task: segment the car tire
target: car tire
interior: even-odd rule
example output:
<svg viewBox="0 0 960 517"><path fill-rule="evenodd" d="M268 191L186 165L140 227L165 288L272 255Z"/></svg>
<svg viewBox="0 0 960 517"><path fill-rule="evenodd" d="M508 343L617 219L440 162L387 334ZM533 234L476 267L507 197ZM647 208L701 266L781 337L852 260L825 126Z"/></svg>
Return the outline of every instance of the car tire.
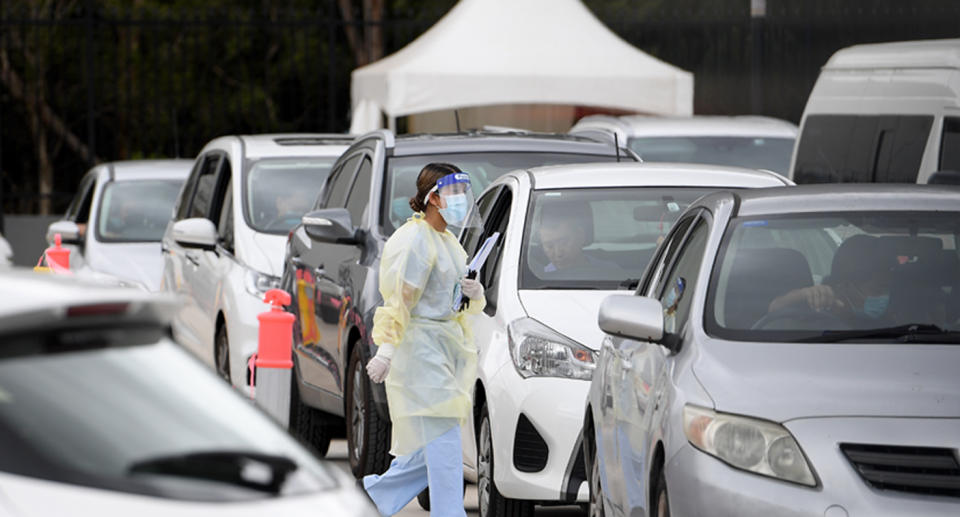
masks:
<svg viewBox="0 0 960 517"><path fill-rule="evenodd" d="M325 457L328 451L333 432L333 427L329 419L325 418L322 412L303 403L299 391L297 376L295 370L291 370L291 391L290 404L289 431L311 447L318 456Z"/></svg>
<svg viewBox="0 0 960 517"><path fill-rule="evenodd" d="M654 500L652 502L651 515L658 517L670 517L669 498L665 477L664 467L660 467L659 471L655 491L653 492L654 496Z"/></svg>
<svg viewBox="0 0 960 517"><path fill-rule="evenodd" d="M429 489L430 488L426 488L417 496L417 500L420 507L424 510L430 512Z"/></svg>
<svg viewBox="0 0 960 517"><path fill-rule="evenodd" d="M371 385L366 372L361 350L362 344L358 343L353 349L349 363L345 394L346 433L347 437L348 453L351 469L355 477L359 479L366 475L383 473L388 467L390 460L389 450L390 446L390 425L386 419L381 418L374 405Z"/></svg>
<svg viewBox="0 0 960 517"><path fill-rule="evenodd" d="M599 462L596 455L597 451L595 434L592 426L584 431L584 449L585 456L589 461L589 468L587 474L587 479L589 490L589 502L585 505L588 517L605 517L605 511L602 494L601 478L599 467Z"/></svg>
<svg viewBox="0 0 960 517"><path fill-rule="evenodd" d="M489 413L485 402L481 409L477 451L478 495L479 517L532 517L534 506L532 501L512 499L502 496L497 489L494 480L494 460L492 438Z"/></svg>
<svg viewBox="0 0 960 517"><path fill-rule="evenodd" d="M215 340L214 355L216 371L219 376L224 379L227 383L232 385L230 373L230 363L229 342L225 323L217 328Z"/></svg>

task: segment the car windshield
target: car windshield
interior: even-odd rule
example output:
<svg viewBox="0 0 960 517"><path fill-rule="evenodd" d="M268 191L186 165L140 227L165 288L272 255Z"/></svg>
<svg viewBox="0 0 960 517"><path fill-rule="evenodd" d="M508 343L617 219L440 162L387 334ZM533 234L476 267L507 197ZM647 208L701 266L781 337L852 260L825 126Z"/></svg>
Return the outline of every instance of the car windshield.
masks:
<svg viewBox="0 0 960 517"><path fill-rule="evenodd" d="M711 190L696 188L636 188L606 188L539 190L534 192L526 220L523 251L521 257L521 289L615 289L619 286L627 287L641 277L657 246L665 237L683 210L695 200Z"/></svg>
<svg viewBox="0 0 960 517"><path fill-rule="evenodd" d="M634 137L628 139L628 146L647 162L672 162L695 163L744 167L754 169L766 169L784 175L788 173L794 142L792 138L685 136L673 137Z"/></svg>
<svg viewBox="0 0 960 517"><path fill-rule="evenodd" d="M134 181L110 182L105 186L99 208L96 231L98 240L104 242L160 242L183 182L174 180L139 180Z"/></svg>
<svg viewBox="0 0 960 517"><path fill-rule="evenodd" d="M336 477L261 412L198 361L157 331L145 344L127 345L126 332L103 332L121 346L97 347L98 334L84 336L84 331L71 331L63 336L39 335L3 336L0 361L0 472L65 483L180 500L233 501L317 492L337 487ZM4 355L9 351L65 349L57 353Z"/></svg>
<svg viewBox="0 0 960 517"><path fill-rule="evenodd" d="M617 157L610 155L589 155L566 153L525 152L486 152L433 155L422 155L393 158L388 161L388 173L383 208L384 232L389 235L413 214L408 201L416 192L416 179L421 169L427 164L433 162L444 162L454 164L470 174L472 189L476 197L493 181L509 171L548 165L615 161Z"/></svg>
<svg viewBox="0 0 960 517"><path fill-rule="evenodd" d="M726 232L708 294L705 323L709 333L730 339L754 341L833 341L899 338L903 340L955 342L960 323L960 268L957 245L960 234L960 212L845 212L829 214L789 215L766 218L742 218L734 220Z"/></svg>
<svg viewBox="0 0 960 517"><path fill-rule="evenodd" d="M286 234L299 223L303 214L311 208L336 158L312 158L278 158L262 159L251 164L247 169L244 196L244 208L247 221L250 227L257 231L276 234Z"/></svg>

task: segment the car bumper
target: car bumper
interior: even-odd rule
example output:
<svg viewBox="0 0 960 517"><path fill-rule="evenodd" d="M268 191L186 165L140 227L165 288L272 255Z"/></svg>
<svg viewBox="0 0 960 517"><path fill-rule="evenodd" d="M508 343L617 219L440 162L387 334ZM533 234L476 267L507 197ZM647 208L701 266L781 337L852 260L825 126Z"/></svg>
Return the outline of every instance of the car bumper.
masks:
<svg viewBox="0 0 960 517"><path fill-rule="evenodd" d="M919 495L875 490L866 485L851 467L842 472L834 472L817 487L807 487L738 470L698 450L689 444L684 444L666 465L666 478L670 501L670 510L672 515L697 515L755 517L775 515L786 517L828 517L867 516L876 517L909 515L940 516L960 516L960 500L955 498Z"/></svg>
<svg viewBox="0 0 960 517"><path fill-rule="evenodd" d="M580 442L584 406L589 388L589 381L555 378L522 378L513 367L508 366L501 369L487 384L486 391L490 416L494 455L494 481L499 492L506 497L525 500L583 502L589 501L587 483L581 483L583 467ZM542 469L533 472L521 470L515 461L518 431L522 414L542 439L547 449L546 462Z"/></svg>

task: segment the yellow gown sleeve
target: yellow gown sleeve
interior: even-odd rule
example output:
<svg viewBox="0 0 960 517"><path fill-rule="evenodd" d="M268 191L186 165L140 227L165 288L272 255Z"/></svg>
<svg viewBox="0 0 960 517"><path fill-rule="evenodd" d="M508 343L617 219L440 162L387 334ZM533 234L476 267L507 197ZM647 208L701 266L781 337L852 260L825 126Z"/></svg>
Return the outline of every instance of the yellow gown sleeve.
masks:
<svg viewBox="0 0 960 517"><path fill-rule="evenodd" d="M410 312L420 300L437 256L436 244L424 233L426 222L415 220L411 220L395 232L385 245L381 259L380 270L379 289L383 299L383 305L377 309L374 315L373 340L378 346L384 344L401 345L410 319Z"/></svg>

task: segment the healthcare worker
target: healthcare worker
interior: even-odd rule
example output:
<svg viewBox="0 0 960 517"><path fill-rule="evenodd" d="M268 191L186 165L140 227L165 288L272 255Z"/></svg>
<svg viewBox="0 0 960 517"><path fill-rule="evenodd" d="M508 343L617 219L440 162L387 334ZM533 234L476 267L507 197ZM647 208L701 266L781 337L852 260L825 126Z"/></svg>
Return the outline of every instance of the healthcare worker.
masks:
<svg viewBox="0 0 960 517"><path fill-rule="evenodd" d="M467 255L448 225L460 228L480 225L468 175L452 164L430 163L422 169L416 180L417 194L409 201L414 214L385 244L380 265L380 289L384 302L374 315L373 339L379 350L366 366L372 382L385 382L392 427L391 454L395 457L385 474L365 476L363 486L383 516L394 515L429 485L431 516L464 516L461 435L460 426L465 423L472 408L472 389L476 376L477 352L466 315L480 313L485 305L484 289L478 281L465 278ZM464 310L459 310L464 297L469 300Z"/></svg>

